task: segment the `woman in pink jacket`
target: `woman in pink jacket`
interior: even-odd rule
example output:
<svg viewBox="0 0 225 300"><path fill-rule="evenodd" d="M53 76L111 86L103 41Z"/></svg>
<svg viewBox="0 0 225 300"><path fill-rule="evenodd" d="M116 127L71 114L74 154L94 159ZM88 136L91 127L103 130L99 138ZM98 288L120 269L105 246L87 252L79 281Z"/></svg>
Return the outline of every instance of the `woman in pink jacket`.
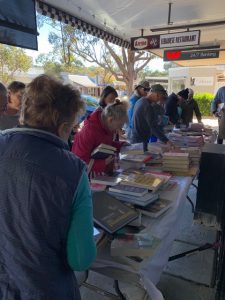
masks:
<svg viewBox="0 0 225 300"><path fill-rule="evenodd" d="M124 124L128 120L127 111L127 107L126 103L122 102L116 102L116 103L108 105L103 109L99 111L99 109L94 112L84 121L84 125L79 133L75 137L74 143L72 148L72 152L76 154L80 158L88 164L90 161L93 150L102 143L116 147L119 153L121 146L125 143L123 142L115 141L115 134ZM93 173L98 174L107 172L109 165L112 161L111 157L104 160L100 159L95 160L92 170Z"/></svg>

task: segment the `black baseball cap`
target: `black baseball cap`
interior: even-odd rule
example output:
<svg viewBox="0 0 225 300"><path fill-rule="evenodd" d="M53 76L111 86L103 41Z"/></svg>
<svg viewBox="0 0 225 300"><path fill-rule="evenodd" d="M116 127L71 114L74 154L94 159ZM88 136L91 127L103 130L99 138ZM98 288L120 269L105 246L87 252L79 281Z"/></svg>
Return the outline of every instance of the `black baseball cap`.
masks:
<svg viewBox="0 0 225 300"><path fill-rule="evenodd" d="M153 92L160 93L165 96L168 96L167 92L161 84L154 84L153 86L152 84L150 91Z"/></svg>
<svg viewBox="0 0 225 300"><path fill-rule="evenodd" d="M150 89L150 85L148 81L146 80L142 80L142 81L138 83L138 84L135 88L136 90L139 86L140 87L144 88L144 90L149 91Z"/></svg>

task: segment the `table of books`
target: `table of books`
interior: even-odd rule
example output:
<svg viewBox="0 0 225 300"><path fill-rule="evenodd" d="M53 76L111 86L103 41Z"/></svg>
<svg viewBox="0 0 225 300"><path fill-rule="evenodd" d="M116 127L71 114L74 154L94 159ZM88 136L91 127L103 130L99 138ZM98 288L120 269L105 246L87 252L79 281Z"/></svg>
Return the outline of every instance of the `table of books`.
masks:
<svg viewBox="0 0 225 300"><path fill-rule="evenodd" d="M172 177L177 183L175 189L168 191L161 191L160 196L164 199L172 200L173 204L164 214L155 219L145 216L142 217L142 223L149 231L154 236L160 239L160 243L153 255L142 262L139 268L135 264L131 264L122 259L121 261L110 256L110 246L99 246L97 258L89 270L91 270L122 282L126 282L144 289L152 300L162 300L163 297L159 290L155 286L159 281L164 268L167 264L173 242L175 239L177 234L177 230L185 203L187 194L192 181L192 177ZM132 299L144 299L137 295L137 296L132 295Z"/></svg>

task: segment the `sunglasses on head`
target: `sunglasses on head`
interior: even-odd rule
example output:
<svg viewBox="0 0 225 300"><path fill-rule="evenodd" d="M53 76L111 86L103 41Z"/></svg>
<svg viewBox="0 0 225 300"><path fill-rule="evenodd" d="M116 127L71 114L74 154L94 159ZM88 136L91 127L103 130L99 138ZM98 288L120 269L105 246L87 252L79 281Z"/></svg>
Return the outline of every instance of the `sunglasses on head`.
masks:
<svg viewBox="0 0 225 300"><path fill-rule="evenodd" d="M150 90L150 88L144 88L144 91L149 92Z"/></svg>

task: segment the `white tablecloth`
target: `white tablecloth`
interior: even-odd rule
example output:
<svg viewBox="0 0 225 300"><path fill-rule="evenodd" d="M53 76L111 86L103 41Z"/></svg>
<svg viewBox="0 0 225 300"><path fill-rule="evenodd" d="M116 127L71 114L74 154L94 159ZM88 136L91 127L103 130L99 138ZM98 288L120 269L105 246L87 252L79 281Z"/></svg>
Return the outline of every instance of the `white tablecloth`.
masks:
<svg viewBox="0 0 225 300"><path fill-rule="evenodd" d="M138 273L142 279L142 283L152 300L162 300L163 298L162 294L157 289L155 286L159 281L164 268L167 264L169 256L172 246L174 239L176 238L178 225L180 221L184 207L185 201L187 201L186 196L188 192L192 179L191 177L173 177L178 183L177 187L171 191L162 192L161 195L162 198L174 201L174 205L165 213L156 219L145 217L143 219L143 224L148 227L152 234L157 237L161 239L161 243L155 254L148 260L146 264ZM130 272L134 273L135 271L128 266L123 265L108 259L108 257L101 256L97 258L92 267L96 271L100 268L109 267L113 267Z"/></svg>

